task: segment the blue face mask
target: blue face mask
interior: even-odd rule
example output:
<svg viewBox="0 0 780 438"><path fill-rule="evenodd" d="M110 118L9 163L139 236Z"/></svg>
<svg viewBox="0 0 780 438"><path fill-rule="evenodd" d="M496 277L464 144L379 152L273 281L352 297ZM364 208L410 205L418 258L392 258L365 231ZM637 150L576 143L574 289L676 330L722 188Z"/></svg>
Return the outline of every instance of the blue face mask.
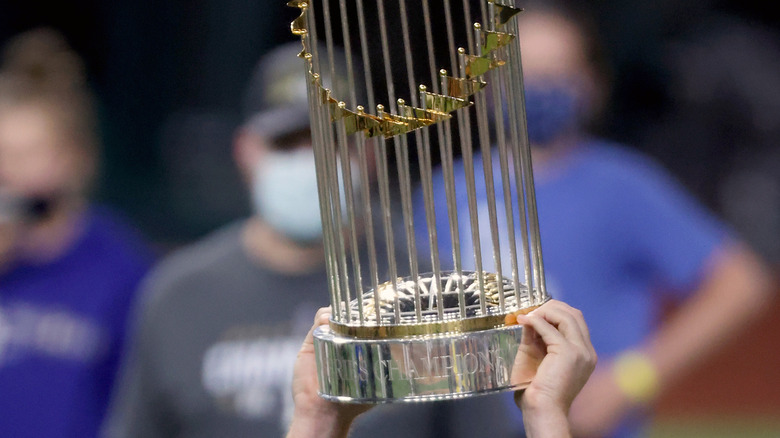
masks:
<svg viewBox="0 0 780 438"><path fill-rule="evenodd" d="M569 132L578 127L580 121L579 100L575 91L568 87L559 85L538 83L534 84L525 83L525 100L529 140L533 146L542 147L548 145L562 134Z"/></svg>

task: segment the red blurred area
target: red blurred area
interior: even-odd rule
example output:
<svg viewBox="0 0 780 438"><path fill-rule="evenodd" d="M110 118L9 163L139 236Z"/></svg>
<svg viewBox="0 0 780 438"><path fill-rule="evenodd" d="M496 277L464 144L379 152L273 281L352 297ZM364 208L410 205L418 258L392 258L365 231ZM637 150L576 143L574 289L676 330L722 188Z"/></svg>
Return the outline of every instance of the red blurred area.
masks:
<svg viewBox="0 0 780 438"><path fill-rule="evenodd" d="M657 411L659 419L685 417L742 416L751 417L762 416L780 417L780 299L776 299L771 303L767 303L767 308L760 319L749 325L741 335L695 369L681 383L664 394L659 403ZM776 294L780 296L780 280L775 285Z"/></svg>

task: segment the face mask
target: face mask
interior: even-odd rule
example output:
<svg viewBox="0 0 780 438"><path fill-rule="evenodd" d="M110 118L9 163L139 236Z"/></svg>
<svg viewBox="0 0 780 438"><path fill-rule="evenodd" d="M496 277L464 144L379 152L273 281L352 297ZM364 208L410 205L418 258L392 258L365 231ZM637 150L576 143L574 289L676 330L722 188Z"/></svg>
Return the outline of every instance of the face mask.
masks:
<svg viewBox="0 0 780 438"><path fill-rule="evenodd" d="M272 227L294 241L303 244L309 244L319 241L322 237L322 227L317 184L315 160L312 150L308 148L299 148L291 151L270 151L256 167L253 184L252 197L255 211ZM356 163L351 163L352 186L358 199L360 195L358 188L359 174ZM340 185L341 214L345 225L348 221L345 193L341 182ZM337 159L338 178L342 182L341 162Z"/></svg>
<svg viewBox="0 0 780 438"><path fill-rule="evenodd" d="M563 134L577 128L580 121L579 107L580 103L575 90L565 86L550 84L532 84L526 83L525 90L526 113L529 139L532 145L538 147L546 146Z"/></svg>
<svg viewBox="0 0 780 438"><path fill-rule="evenodd" d="M322 235L322 231L314 156L310 148L300 148L290 151L270 151L256 167L253 180L252 198L255 210L270 226L296 242L309 243L319 240Z"/></svg>
<svg viewBox="0 0 780 438"><path fill-rule="evenodd" d="M9 222L24 222L33 224L48 219L52 214L58 201L56 197L47 197L43 196L27 197L12 195L4 191L0 191L0 221Z"/></svg>
<svg viewBox="0 0 780 438"><path fill-rule="evenodd" d="M52 214L55 208L56 200L45 197L36 197L34 198L27 199L25 211L26 211L28 220L35 222L48 219Z"/></svg>

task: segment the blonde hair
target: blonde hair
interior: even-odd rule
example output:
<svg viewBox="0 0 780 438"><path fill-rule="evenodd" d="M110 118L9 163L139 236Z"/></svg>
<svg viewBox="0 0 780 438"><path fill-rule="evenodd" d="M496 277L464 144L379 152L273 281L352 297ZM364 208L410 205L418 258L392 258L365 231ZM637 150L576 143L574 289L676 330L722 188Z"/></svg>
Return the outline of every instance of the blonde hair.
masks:
<svg viewBox="0 0 780 438"><path fill-rule="evenodd" d="M61 34L55 30L48 28L37 28L21 34L10 40L3 50L0 68L0 109L11 109L24 105L40 106L63 131L65 136L77 147L84 149L95 162L99 144L93 96L87 84L86 69L80 57L75 53Z"/></svg>

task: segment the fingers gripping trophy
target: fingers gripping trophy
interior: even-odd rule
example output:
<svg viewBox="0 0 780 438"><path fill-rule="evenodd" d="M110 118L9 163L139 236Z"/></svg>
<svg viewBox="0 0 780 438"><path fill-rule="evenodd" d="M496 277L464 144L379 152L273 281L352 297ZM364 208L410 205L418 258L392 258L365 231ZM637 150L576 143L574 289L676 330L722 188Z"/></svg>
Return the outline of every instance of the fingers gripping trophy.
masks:
<svg viewBox="0 0 780 438"><path fill-rule="evenodd" d="M292 0L287 4L301 11L290 27L303 40L301 56L305 68L332 313L329 325L314 331L320 395L328 399L356 403L379 403L451 399L527 387L539 363L518 358L524 328L516 323L516 315L533 310L550 299L545 286L530 153L526 129L519 41L516 37L519 9L509 0ZM434 154L441 165L443 188L434 190ZM421 212L413 212L414 186L422 190ZM466 181L465 207L456 193L456 181ZM450 229L437 229L435 214L446 214ZM433 208L435 196L446 196L446 212ZM439 240L448 240L446 258L440 251ZM461 155L464 167L455 169L454 157ZM481 154L481 172L474 168L476 154ZM378 259L387 258L387 267L380 269ZM416 213L425 223L414 222Z"/></svg>

